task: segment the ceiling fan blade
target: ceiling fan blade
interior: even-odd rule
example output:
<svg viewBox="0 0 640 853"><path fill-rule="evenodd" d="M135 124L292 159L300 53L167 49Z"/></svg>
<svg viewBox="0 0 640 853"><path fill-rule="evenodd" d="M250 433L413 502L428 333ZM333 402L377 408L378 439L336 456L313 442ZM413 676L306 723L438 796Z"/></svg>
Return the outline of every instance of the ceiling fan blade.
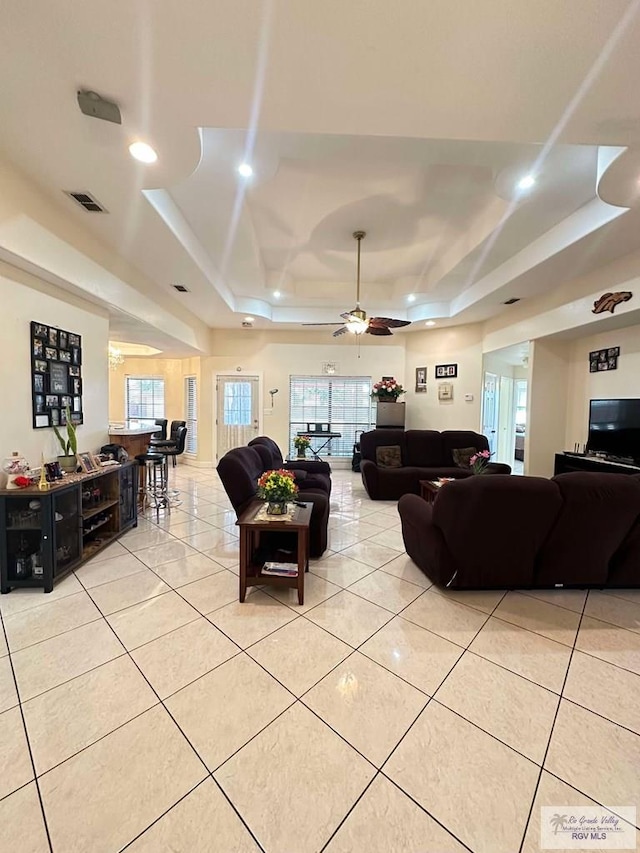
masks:
<svg viewBox="0 0 640 853"><path fill-rule="evenodd" d="M369 321L371 325L377 328L398 328L407 326L411 324L411 321L407 321L381 317L372 317Z"/></svg>
<svg viewBox="0 0 640 853"><path fill-rule="evenodd" d="M345 320L349 320L352 318L353 314L353 312L346 312L339 315Z"/></svg>
<svg viewBox="0 0 640 853"><path fill-rule="evenodd" d="M333 331L333 336L336 337L340 336L348 332L346 326L342 326L342 327L334 332Z"/></svg>
<svg viewBox="0 0 640 853"><path fill-rule="evenodd" d="M380 327L373 326L370 324L366 330L366 334L371 334L377 336L386 336L393 335L389 328L380 326Z"/></svg>

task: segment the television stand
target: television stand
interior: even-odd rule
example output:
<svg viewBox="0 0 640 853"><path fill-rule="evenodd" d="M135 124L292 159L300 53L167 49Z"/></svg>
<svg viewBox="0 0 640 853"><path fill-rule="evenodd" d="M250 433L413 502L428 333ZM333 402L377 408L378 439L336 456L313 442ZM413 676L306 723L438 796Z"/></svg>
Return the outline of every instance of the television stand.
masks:
<svg viewBox="0 0 640 853"><path fill-rule="evenodd" d="M632 464L616 462L605 458L582 454L566 452L555 454L554 476L563 473L579 471L585 472L614 473L631 475L640 473L640 466Z"/></svg>

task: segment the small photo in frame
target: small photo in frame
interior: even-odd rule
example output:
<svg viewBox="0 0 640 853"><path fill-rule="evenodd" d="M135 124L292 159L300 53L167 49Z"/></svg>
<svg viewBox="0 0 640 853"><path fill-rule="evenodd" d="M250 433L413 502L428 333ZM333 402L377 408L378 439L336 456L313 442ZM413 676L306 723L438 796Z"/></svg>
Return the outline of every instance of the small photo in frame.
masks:
<svg viewBox="0 0 640 853"><path fill-rule="evenodd" d="M72 397L70 396L63 395L61 398L61 403L60 401L61 408L65 409L67 408L71 408L72 404Z"/></svg>
<svg viewBox="0 0 640 853"><path fill-rule="evenodd" d="M81 365L81 351L79 347L72 347L71 354L71 359L74 365Z"/></svg>
<svg viewBox="0 0 640 853"><path fill-rule="evenodd" d="M49 418L48 414L36 414L34 421L36 429L37 428L49 427Z"/></svg>
<svg viewBox="0 0 640 853"><path fill-rule="evenodd" d="M458 372L458 364L444 364L442 365L436 365L435 370L435 375L437 379L452 378L457 378Z"/></svg>
<svg viewBox="0 0 640 853"><path fill-rule="evenodd" d="M71 352L60 349L59 352L59 359L61 362L65 362L70 363L71 361Z"/></svg>
<svg viewBox="0 0 640 853"><path fill-rule="evenodd" d="M44 393L44 376L39 373L34 373L34 391L38 393Z"/></svg>
<svg viewBox="0 0 640 853"><path fill-rule="evenodd" d="M77 335L72 333L68 333L68 345L71 347L80 347L80 337Z"/></svg>
<svg viewBox="0 0 640 853"><path fill-rule="evenodd" d="M422 393L426 392L427 384L427 367L420 367L416 368L415 383L415 389L416 393Z"/></svg>
<svg viewBox="0 0 640 853"><path fill-rule="evenodd" d="M75 395L81 395L81 380L78 378L72 378L72 393Z"/></svg>
<svg viewBox="0 0 640 853"><path fill-rule="evenodd" d="M47 394L45 400L45 405L47 409L56 408L59 406L59 398L57 395L53 395Z"/></svg>
<svg viewBox="0 0 640 853"><path fill-rule="evenodd" d="M50 347L45 347L45 358L50 361L58 361L58 353L57 349Z"/></svg>
<svg viewBox="0 0 640 853"><path fill-rule="evenodd" d="M54 426L60 426L60 413L59 409L52 408L50 411L51 425Z"/></svg>
<svg viewBox="0 0 640 853"><path fill-rule="evenodd" d="M41 373L46 373L48 368L46 361L36 359L34 362L34 370Z"/></svg>
<svg viewBox="0 0 640 853"><path fill-rule="evenodd" d="M80 413L82 409L81 401L81 397L76 395L73 399L73 410L72 408L73 413Z"/></svg>
<svg viewBox="0 0 640 853"><path fill-rule="evenodd" d="M80 377L80 368L76 366L71 365L68 369L68 375L71 377Z"/></svg>
<svg viewBox="0 0 640 853"><path fill-rule="evenodd" d="M40 414L44 412L44 396L41 394L36 394L34 398L35 408L36 414Z"/></svg>
<svg viewBox="0 0 640 853"><path fill-rule="evenodd" d="M39 338L48 339L48 328L46 325L35 323L33 323L33 334Z"/></svg>
<svg viewBox="0 0 640 853"><path fill-rule="evenodd" d="M49 388L49 393L62 394L68 394L69 377L68 372L68 367L65 363L57 362L52 362L50 365Z"/></svg>
<svg viewBox="0 0 640 853"><path fill-rule="evenodd" d="M68 349L68 334L64 331L60 331L58 338L58 344L61 349Z"/></svg>
<svg viewBox="0 0 640 853"><path fill-rule="evenodd" d="M86 452L84 453L79 453L76 457L79 465L85 473L92 473L99 470L99 466L91 453Z"/></svg>
<svg viewBox="0 0 640 853"><path fill-rule="evenodd" d="M54 347L58 345L58 333L57 329L50 328L48 338L50 345Z"/></svg>
<svg viewBox="0 0 640 853"><path fill-rule="evenodd" d="M44 351L44 346L43 341L37 338L33 338L33 355L37 358L42 358Z"/></svg>

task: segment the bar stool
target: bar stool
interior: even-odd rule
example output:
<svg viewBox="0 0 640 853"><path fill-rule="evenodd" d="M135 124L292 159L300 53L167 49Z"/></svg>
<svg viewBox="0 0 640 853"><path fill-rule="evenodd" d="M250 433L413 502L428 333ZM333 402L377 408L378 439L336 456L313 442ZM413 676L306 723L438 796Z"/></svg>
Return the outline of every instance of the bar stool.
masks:
<svg viewBox="0 0 640 853"><path fill-rule="evenodd" d="M143 474L144 487L138 491L142 493L142 506L143 510L149 505L156 510L157 519L159 520L159 513L161 508L166 509L169 513L171 508L167 488L167 480L165 474L165 460L162 454L148 451L145 453L136 455L135 459L138 463Z"/></svg>
<svg viewBox="0 0 640 853"><path fill-rule="evenodd" d="M177 429L175 446L165 446L159 445L153 449L163 455L165 462L165 477L168 483L169 474L168 467L168 458L171 457L175 466L176 457L184 452L187 432L187 426L181 426ZM174 489L169 491L173 495L178 495L180 491Z"/></svg>

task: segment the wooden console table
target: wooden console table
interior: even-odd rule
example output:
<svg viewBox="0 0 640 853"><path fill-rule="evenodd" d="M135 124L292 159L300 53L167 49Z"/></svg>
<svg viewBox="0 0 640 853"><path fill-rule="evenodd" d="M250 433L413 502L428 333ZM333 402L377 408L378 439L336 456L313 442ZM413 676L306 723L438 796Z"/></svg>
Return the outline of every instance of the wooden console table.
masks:
<svg viewBox="0 0 640 853"><path fill-rule="evenodd" d="M312 503L302 507L294 505L293 519L284 519L274 516L267 519L255 519L265 502L255 499L236 522L240 529L239 601L244 603L247 586L268 585L298 589L298 601L301 606L304 602L304 574L308 571L309 549L309 526L312 510ZM279 559L277 550L271 553L261 546L261 532L296 534L297 540L296 561L289 559ZM297 575L288 577L261 573L266 560L297 563Z"/></svg>

